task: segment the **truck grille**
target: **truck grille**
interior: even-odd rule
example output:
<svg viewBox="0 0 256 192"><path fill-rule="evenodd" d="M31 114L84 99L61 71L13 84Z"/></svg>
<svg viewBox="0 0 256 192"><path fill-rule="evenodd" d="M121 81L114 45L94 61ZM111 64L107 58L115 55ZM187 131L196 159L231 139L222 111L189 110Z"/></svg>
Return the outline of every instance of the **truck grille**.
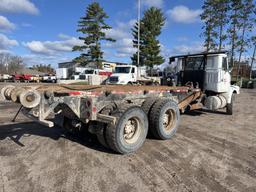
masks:
<svg viewBox="0 0 256 192"><path fill-rule="evenodd" d="M118 81L118 77L112 76L114 77L110 77L109 79L110 83L117 83Z"/></svg>

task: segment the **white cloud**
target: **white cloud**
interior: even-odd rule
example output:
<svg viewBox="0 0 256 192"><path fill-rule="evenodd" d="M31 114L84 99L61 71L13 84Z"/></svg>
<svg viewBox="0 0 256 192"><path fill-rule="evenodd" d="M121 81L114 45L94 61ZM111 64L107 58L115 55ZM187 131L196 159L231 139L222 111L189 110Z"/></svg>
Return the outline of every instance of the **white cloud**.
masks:
<svg viewBox="0 0 256 192"><path fill-rule="evenodd" d="M8 31L13 30L15 29L15 25L11 22L5 17L0 15L0 30L1 32L5 32Z"/></svg>
<svg viewBox="0 0 256 192"><path fill-rule="evenodd" d="M193 42L189 44L183 44L175 46L171 49L170 54L173 55L182 54L195 53L202 52L204 50L203 46L201 42Z"/></svg>
<svg viewBox="0 0 256 192"><path fill-rule="evenodd" d="M52 67L57 68L57 64L63 62L71 61L73 58L74 57L63 56L65 57L61 56L44 55L30 54L25 54L27 55L22 55L23 60L26 65L28 66L32 66L38 64L51 64Z"/></svg>
<svg viewBox="0 0 256 192"><path fill-rule="evenodd" d="M26 13L35 15L39 14L39 11L37 7L29 0L0 0L0 12L17 13Z"/></svg>
<svg viewBox="0 0 256 192"><path fill-rule="evenodd" d="M173 63L171 66L169 63L169 59L171 56L187 54L198 53L202 52L204 49L201 42L197 42L197 41L195 42L190 42L192 43L178 45L171 48L169 48L161 44L161 54L164 56L165 60L165 64L164 62L161 66L160 64L160 69L163 69L168 66L174 67L176 64L177 63Z"/></svg>
<svg viewBox="0 0 256 192"><path fill-rule="evenodd" d="M39 41L23 42L23 45L28 48L31 52L39 54L50 55L55 55L60 53L61 52L71 52L74 45L82 45L82 41L74 37L68 36L63 34L59 34L59 38L62 40L56 41Z"/></svg>
<svg viewBox="0 0 256 192"><path fill-rule="evenodd" d="M11 47L16 46L20 45L19 44L16 40L10 39L6 36L5 35L0 33L0 50L5 51Z"/></svg>
<svg viewBox="0 0 256 192"><path fill-rule="evenodd" d="M192 23L200 21L199 16L202 12L202 10L200 9L193 10L188 8L188 7L181 5L174 7L174 8L167 11L167 16L168 14L169 18L175 22L180 23Z"/></svg>
<svg viewBox="0 0 256 192"><path fill-rule="evenodd" d="M144 5L148 7L152 7L152 6L160 8L163 6L163 0L142 0L142 5Z"/></svg>
<svg viewBox="0 0 256 192"><path fill-rule="evenodd" d="M202 44L203 43L195 41L197 42L186 43L174 46L175 47L169 48L163 45L161 45L161 52L164 57L168 60L169 57L172 56L183 54L189 54L202 52L204 49Z"/></svg>
<svg viewBox="0 0 256 192"><path fill-rule="evenodd" d="M135 50L137 49L133 48L133 38L131 34L131 29L135 23L137 21L135 20L131 20L126 23L122 22L117 22L117 26L107 31L106 30L106 35L116 40L116 42L115 43L111 43L109 42L104 44L103 47L105 49L114 49L115 53L115 55L114 56L122 58L124 57L128 57L133 56L131 55L137 51Z"/></svg>

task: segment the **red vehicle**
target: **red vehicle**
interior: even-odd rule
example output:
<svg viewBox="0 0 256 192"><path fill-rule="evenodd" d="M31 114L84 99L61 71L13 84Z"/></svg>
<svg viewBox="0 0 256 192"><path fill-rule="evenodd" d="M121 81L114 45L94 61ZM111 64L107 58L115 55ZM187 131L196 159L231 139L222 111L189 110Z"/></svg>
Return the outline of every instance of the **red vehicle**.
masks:
<svg viewBox="0 0 256 192"><path fill-rule="evenodd" d="M100 69L99 74L99 75L106 76L111 76L112 74L112 72L106 71L101 71Z"/></svg>
<svg viewBox="0 0 256 192"><path fill-rule="evenodd" d="M29 74L14 74L12 78L14 82L30 82L31 81L33 76Z"/></svg>
<svg viewBox="0 0 256 192"><path fill-rule="evenodd" d="M78 79L82 79L83 80L88 79L88 76L95 75L108 76L108 77L112 75L112 72L102 70L96 69L89 69L85 70L82 74L81 72L78 78ZM72 79L76 79L75 77Z"/></svg>

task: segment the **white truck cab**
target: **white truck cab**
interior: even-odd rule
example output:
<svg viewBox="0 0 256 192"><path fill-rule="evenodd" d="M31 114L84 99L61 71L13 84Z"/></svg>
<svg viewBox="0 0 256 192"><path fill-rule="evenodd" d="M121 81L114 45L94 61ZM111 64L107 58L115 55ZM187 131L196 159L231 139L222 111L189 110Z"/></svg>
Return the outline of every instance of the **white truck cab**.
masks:
<svg viewBox="0 0 256 192"><path fill-rule="evenodd" d="M193 54L170 57L170 63L177 59L176 71L178 75L179 82L181 85L192 84L201 88L204 93L204 103L205 107L211 110L215 110L223 108L227 108L227 113L232 115L233 102L234 94L239 94L241 89L237 86L231 84L231 76L229 67L228 62L228 56L226 50L221 52L216 52Z"/></svg>
<svg viewBox="0 0 256 192"><path fill-rule="evenodd" d="M227 54L217 54L215 55L211 55L207 57L207 63L205 71L206 71L205 78L204 88L207 90L213 91L219 93L223 92L227 92L229 90L231 83L231 77L229 69Z"/></svg>
<svg viewBox="0 0 256 192"><path fill-rule="evenodd" d="M110 76L107 82L107 84L118 84L123 85L135 83L137 82L138 75L138 71L137 66L133 65L117 65L115 68L115 72Z"/></svg>
<svg viewBox="0 0 256 192"><path fill-rule="evenodd" d="M71 80L78 80L81 73L82 73L88 68L80 67L75 67L73 73L71 77Z"/></svg>
<svg viewBox="0 0 256 192"><path fill-rule="evenodd" d="M97 69L91 69L89 68L83 71L83 72L79 74L79 78L80 80L84 80L88 79L88 76L93 75L98 75L99 74L99 70Z"/></svg>

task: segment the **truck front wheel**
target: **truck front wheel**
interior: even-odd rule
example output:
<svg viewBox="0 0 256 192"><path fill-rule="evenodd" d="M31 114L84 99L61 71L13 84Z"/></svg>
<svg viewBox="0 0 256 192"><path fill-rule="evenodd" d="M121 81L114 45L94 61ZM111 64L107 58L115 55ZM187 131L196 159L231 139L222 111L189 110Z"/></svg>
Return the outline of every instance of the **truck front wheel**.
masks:
<svg viewBox="0 0 256 192"><path fill-rule="evenodd" d="M226 107L226 113L229 115L233 115L233 106L234 98L234 94L232 94L231 103L228 103Z"/></svg>
<svg viewBox="0 0 256 192"><path fill-rule="evenodd" d="M180 112L178 106L178 104L174 101L166 99L162 99L162 100L157 101L153 106L150 112L149 118L150 120L150 130L156 138L164 140L169 139L175 134L179 124L180 120Z"/></svg>
<svg viewBox="0 0 256 192"><path fill-rule="evenodd" d="M113 114L112 115L116 117L116 121L115 125L108 125L106 129L106 138L108 146L113 150L119 153L124 154L131 153L137 151L143 144L146 138L148 130L148 120L147 116L143 110L139 107L135 106L134 106L127 108L122 110L122 109Z"/></svg>

